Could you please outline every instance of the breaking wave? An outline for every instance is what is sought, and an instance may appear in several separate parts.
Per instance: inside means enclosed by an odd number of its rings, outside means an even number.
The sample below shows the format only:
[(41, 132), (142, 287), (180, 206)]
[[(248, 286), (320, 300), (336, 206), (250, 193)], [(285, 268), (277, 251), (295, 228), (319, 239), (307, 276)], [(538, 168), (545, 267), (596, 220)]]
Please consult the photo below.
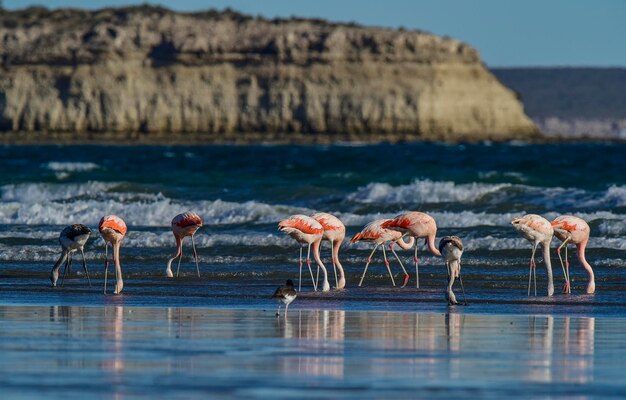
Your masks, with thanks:
[(407, 185), (393, 186), (386, 183), (371, 183), (353, 193), (348, 196), (348, 200), (356, 202), (367, 203), (391, 203), (395, 204), (418, 203), (468, 202), (477, 200), (488, 194), (496, 192), (513, 185), (507, 184), (487, 184), (479, 183), (457, 184), (453, 182), (439, 182), (426, 179), (427, 180), (416, 180)]

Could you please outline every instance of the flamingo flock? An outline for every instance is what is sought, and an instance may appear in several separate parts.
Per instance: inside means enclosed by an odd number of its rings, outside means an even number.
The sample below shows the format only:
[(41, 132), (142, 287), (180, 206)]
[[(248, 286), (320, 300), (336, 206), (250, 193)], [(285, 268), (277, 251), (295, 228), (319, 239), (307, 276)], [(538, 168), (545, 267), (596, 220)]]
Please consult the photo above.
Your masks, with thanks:
[[(387, 244), (404, 273), (402, 287), (406, 286), (410, 278), (401, 259), (394, 249), (395, 245), (405, 250), (414, 249), (416, 288), (419, 288), (419, 260), (418, 255), (419, 239), (423, 239), (428, 250), (435, 256), (444, 258), (448, 277), (445, 295), (448, 304), (459, 304), (452, 288), (458, 278), (466, 302), (461, 272), (461, 259), (464, 249), (462, 238), (455, 236), (444, 236), (436, 247), (437, 224), (433, 217), (423, 212), (412, 211), (401, 214), (391, 219), (379, 219), (371, 222), (351, 238), (350, 245), (361, 241), (372, 243), (374, 247), (368, 257), (358, 287), (362, 285), (373, 256), (378, 248), (382, 249), (383, 259), (392, 284), (397, 286), (386, 253)], [(293, 238), (299, 245), (299, 279), (297, 292), (291, 280), (277, 290), (273, 297), (285, 306), (285, 314), (288, 306), (302, 289), (303, 249), (307, 247), (306, 262), (314, 291), (318, 291), (320, 269), (322, 273), (321, 292), (331, 291), (327, 269), (321, 258), (321, 245), (324, 240), (330, 243), (330, 256), (334, 274), (335, 289), (342, 289), (346, 287), (345, 271), (339, 257), (339, 249), (345, 239), (346, 227), (336, 216), (328, 213), (316, 213), (310, 216), (298, 214), (279, 221), (277, 229)], [(571, 293), (567, 245), (576, 245), (578, 260), (587, 273), (586, 293), (591, 294), (595, 292), (594, 271), (584, 256), (590, 233), (589, 225), (579, 217), (565, 215), (550, 221), (536, 214), (528, 214), (511, 221), (512, 226), (533, 246), (529, 263), (528, 296), (537, 294), (535, 253), (541, 245), (548, 278), (547, 296), (555, 294), (549, 248), (554, 235), (562, 242), (557, 251), (565, 281), (563, 293)], [(61, 287), (67, 274), (71, 274), (72, 253), (80, 252), (83, 260), (83, 268), (90, 286), (91, 282), (84, 254), (84, 247), (92, 232), (86, 225), (76, 224), (64, 228), (59, 237), (62, 253), (50, 272), (51, 286), (57, 286), (61, 266), (65, 263)], [(101, 218), (98, 229), (105, 244), (104, 267), (104, 293), (106, 294), (109, 261), (108, 250), (110, 243), (115, 267), (115, 283), (114, 294), (120, 294), (124, 287), (120, 257), (121, 243), (127, 232), (127, 226), (122, 219), (113, 214)], [(176, 246), (176, 253), (167, 260), (165, 276), (173, 279), (172, 263), (178, 258), (177, 277), (181, 266), (184, 239), (190, 236), (198, 278), (200, 271), (194, 236), (203, 225), (202, 218), (197, 214), (189, 211), (173, 217), (171, 224)], [(317, 266), (317, 271), (314, 275), (311, 263), (311, 251)], [(565, 251), (564, 259), (560, 253), (564, 247)]]

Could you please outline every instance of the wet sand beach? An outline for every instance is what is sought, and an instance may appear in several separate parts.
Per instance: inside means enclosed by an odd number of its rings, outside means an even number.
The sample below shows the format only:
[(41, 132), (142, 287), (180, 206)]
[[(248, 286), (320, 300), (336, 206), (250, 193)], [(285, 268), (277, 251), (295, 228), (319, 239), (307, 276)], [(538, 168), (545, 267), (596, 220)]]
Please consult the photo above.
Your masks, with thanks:
[(223, 398), (456, 398), (463, 397), (504, 398), (563, 398), (620, 397), (626, 390), (626, 372), (618, 366), (626, 355), (626, 319), (556, 316), (463, 314), (459, 312), (427, 313), (291, 309), (287, 318), (274, 316), (274, 310), (183, 308), (50, 306), (4, 306), (0, 307), (3, 328), (0, 332), (0, 384), (4, 398), (204, 398), (208, 396)]

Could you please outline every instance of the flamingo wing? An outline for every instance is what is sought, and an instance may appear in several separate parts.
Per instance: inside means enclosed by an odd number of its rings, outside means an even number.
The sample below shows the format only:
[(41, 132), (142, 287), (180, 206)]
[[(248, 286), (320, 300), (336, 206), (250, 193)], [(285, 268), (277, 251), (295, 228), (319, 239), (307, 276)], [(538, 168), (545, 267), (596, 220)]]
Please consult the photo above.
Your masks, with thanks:
[(298, 230), (306, 234), (322, 234), (324, 230), (323, 226), (319, 222), (312, 218), (304, 215), (295, 215), (279, 222), (279, 228), (293, 228)]
[(172, 226), (177, 226), (183, 228), (190, 226), (202, 226), (203, 222), (200, 216), (195, 213), (189, 211), (178, 215), (172, 220)]
[(99, 224), (99, 230), (101, 233), (104, 229), (109, 228), (114, 230), (118, 232), (123, 235), (126, 235), (127, 229), (125, 222), (120, 218), (114, 215), (109, 215), (102, 218)]

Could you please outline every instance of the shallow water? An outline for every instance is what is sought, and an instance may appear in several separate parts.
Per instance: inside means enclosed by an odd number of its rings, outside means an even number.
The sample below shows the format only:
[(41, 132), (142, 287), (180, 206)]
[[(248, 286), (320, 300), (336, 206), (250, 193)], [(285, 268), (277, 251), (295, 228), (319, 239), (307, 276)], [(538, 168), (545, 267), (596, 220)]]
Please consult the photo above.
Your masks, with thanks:
[[(439, 145), (431, 144), (315, 147), (287, 146), (110, 147), (100, 146), (62, 146), (0, 147), (0, 390), (4, 398), (62, 398), (216, 397), (331, 398), (588, 397), (623, 397), (625, 378), (620, 364), (625, 355), (626, 293), (624, 289), (626, 249), (626, 144), (586, 144), (554, 145)], [(439, 236), (457, 234), (465, 241), (462, 273), (468, 306), (449, 307), (444, 303), (445, 265), (420, 247), (420, 289), (416, 289), (411, 252), (399, 252), (412, 278), (406, 288), (392, 287), (380, 254), (375, 256), (362, 288), (357, 286), (370, 247), (366, 244), (342, 245), (340, 256), (347, 273), (347, 289), (325, 293), (313, 292), (305, 269), (302, 290), (286, 319), (276, 319), (270, 295), (286, 279), (298, 279), (298, 248), (292, 240), (276, 231), (277, 221), (293, 213), (333, 212), (347, 224), (348, 238), (372, 220), (411, 210), (427, 211), (437, 219)], [(538, 297), (526, 295), (530, 246), (509, 226), (512, 217), (532, 212), (552, 218), (560, 214), (576, 214), (589, 221), (592, 231), (587, 257), (596, 272), (596, 294), (584, 295), (586, 279), (571, 252), (572, 295), (563, 295), (558, 289), (563, 283), (558, 257), (552, 253), (556, 295), (546, 298), (545, 268), (538, 264)], [(121, 296), (108, 295), (103, 295), (103, 243), (96, 230), (100, 217), (113, 212), (126, 220), (129, 230), (121, 248), (125, 287)], [(95, 231), (85, 249), (93, 287), (88, 285), (77, 257), (63, 287), (50, 288), (48, 274), (59, 253), (58, 234), (69, 223), (85, 223)], [(169, 224), (173, 216), (190, 209), (201, 215), (206, 225), (196, 235), (202, 277), (198, 279), (187, 242), (179, 279), (164, 279), (165, 261), (175, 248)], [(322, 253), (334, 285), (327, 244)], [(390, 260), (397, 283), (402, 276), (396, 260)], [(457, 299), (465, 298), (457, 284)]]
[[(393, 216), (408, 209), (431, 213), (437, 220), (439, 236), (455, 234), (463, 238), (466, 250), (463, 259), (463, 277), (471, 312), (574, 313), (580, 315), (624, 315), (626, 267), (626, 205), (625, 144), (588, 143), (551, 145), (498, 144), (456, 145), (420, 144), (361, 146), (207, 146), (186, 147), (28, 146), (0, 147), (0, 290), (4, 304), (105, 304), (101, 295), (103, 279), (103, 243), (95, 229), (101, 216), (114, 212), (125, 220), (130, 229), (121, 247), (125, 284), (124, 305), (264, 307), (266, 297), (287, 278), (298, 279), (298, 247), (292, 239), (276, 231), (277, 221), (291, 214), (325, 211), (337, 214), (347, 225), (348, 238), (373, 219)], [(340, 256), (347, 273), (347, 290), (324, 295), (312, 294), (306, 270), (302, 289), (310, 294), (300, 299), (313, 308), (341, 309), (442, 310), (446, 267), (420, 244), (421, 288), (416, 291), (411, 252), (399, 252), (411, 276), (407, 289), (392, 288), (379, 252), (374, 258), (362, 289), (356, 287), (370, 248), (368, 244), (344, 245)], [(587, 256), (596, 273), (596, 295), (584, 295), (586, 279), (571, 250), (572, 296), (559, 294), (563, 279), (556, 253), (552, 257), (557, 295), (546, 299), (545, 267), (540, 262), (537, 272), (539, 298), (526, 297), (530, 245), (509, 226), (513, 217), (531, 212), (551, 218), (571, 212), (588, 220), (592, 230)], [(76, 262), (64, 289), (47, 287), (49, 271), (59, 254), (58, 233), (69, 223), (85, 223), (95, 231), (85, 249), (95, 288), (89, 289)], [(196, 236), (202, 276), (198, 281), (187, 241), (179, 280), (164, 280), (165, 261), (174, 252), (174, 242), (169, 225), (173, 215), (190, 209), (201, 215), (206, 223)], [(322, 255), (329, 269), (329, 282), (335, 284), (326, 243)], [(397, 282), (403, 276), (396, 260), (390, 262)]]
[(0, 335), (0, 385), (4, 398), (195, 398), (208, 396), (226, 398), (477, 398), (606, 398), (622, 396), (626, 389), (626, 370), (617, 367), (626, 356), (626, 318), (498, 315), (466, 315), (457, 313), (363, 312), (291, 309), (287, 317), (274, 318), (273, 311), (129, 307), (23, 306), (0, 306), (0, 314), (4, 322)]

